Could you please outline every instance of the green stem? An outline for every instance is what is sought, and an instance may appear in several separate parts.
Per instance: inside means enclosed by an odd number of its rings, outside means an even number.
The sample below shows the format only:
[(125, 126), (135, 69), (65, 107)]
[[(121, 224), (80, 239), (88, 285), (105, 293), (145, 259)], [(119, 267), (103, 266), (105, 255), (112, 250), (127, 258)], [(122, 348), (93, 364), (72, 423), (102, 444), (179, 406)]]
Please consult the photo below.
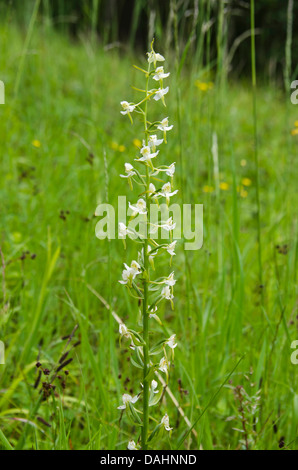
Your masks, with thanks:
[[(143, 339), (145, 344), (143, 347), (144, 362), (143, 377), (143, 416), (142, 439), (142, 450), (147, 450), (147, 443), (149, 423), (149, 383), (146, 379), (148, 373), (149, 363), (149, 320), (147, 308), (148, 308), (148, 291), (149, 269), (148, 244), (148, 234), (147, 232), (144, 243), (144, 276), (143, 287), (144, 291), (143, 306)], [(147, 112), (147, 106), (148, 100), (145, 101), (144, 118), (144, 124), (145, 142), (148, 146)], [(146, 190), (148, 191), (150, 182), (149, 167), (146, 165)], [(150, 201), (148, 194), (148, 192), (146, 192), (146, 196), (147, 218), (150, 217), (149, 207)], [(150, 64), (149, 64), (147, 77), (146, 78), (146, 98), (148, 93), (148, 88)]]

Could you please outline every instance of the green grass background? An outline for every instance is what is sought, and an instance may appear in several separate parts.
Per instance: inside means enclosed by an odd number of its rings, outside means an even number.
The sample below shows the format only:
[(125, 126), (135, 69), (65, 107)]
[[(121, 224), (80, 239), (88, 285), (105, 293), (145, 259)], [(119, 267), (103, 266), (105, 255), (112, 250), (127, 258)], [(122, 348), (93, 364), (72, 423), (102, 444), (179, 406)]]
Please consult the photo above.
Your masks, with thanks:
[[(39, 22), (22, 31), (11, 22), (0, 27), (2, 47), (0, 58), (1, 79), (6, 85), (6, 104), (1, 107), (1, 181), (0, 192), (2, 268), (1, 285), (0, 337), (6, 345), (6, 365), (0, 367), (0, 444), (3, 448), (34, 449), (126, 449), (128, 439), (137, 437), (138, 431), (125, 421), (119, 422), (119, 405), (123, 391), (137, 393), (140, 379), (128, 361), (127, 345), (119, 347), (117, 323), (94, 291), (105, 299), (122, 320), (132, 327), (137, 323), (138, 310), (119, 282), (123, 263), (136, 257), (136, 246), (128, 241), (126, 252), (121, 241), (98, 241), (94, 232), (96, 221), (93, 215), (97, 204), (108, 201), (115, 205), (119, 194), (134, 198), (120, 176), (125, 161), (131, 162), (137, 153), (133, 140), (142, 138), (142, 124), (136, 120), (134, 127), (120, 115), (120, 100), (132, 101), (136, 95), (130, 85), (140, 84), (139, 74), (131, 65), (145, 66), (145, 54), (103, 48), (83, 35), (77, 43), (55, 32), (45, 23)], [(298, 109), (290, 103), (290, 96), (270, 83), (260, 84), (257, 89), (257, 117), (262, 265), (262, 288), (258, 263), (256, 185), (257, 181), (254, 153), (252, 90), (249, 80), (227, 80), (222, 70), (216, 79), (214, 72), (196, 66), (183, 68), (179, 77), (175, 70), (175, 56), (173, 52), (167, 58), (166, 67), (171, 73), (166, 113), (174, 127), (161, 154), (162, 163), (176, 162), (175, 185), (181, 190), (175, 202), (183, 202), (204, 204), (204, 245), (200, 251), (183, 253), (183, 244), (178, 244), (173, 264), (177, 279), (174, 311), (165, 305), (162, 316), (170, 330), (177, 333), (178, 345), (169, 385), (189, 421), (194, 424), (209, 403), (208, 408), (195, 426), (196, 437), (192, 432), (183, 443), (181, 448), (234, 449), (242, 447), (239, 421), (226, 419), (239, 414), (232, 390), (242, 384), (250, 395), (261, 389), (261, 397), (255, 421), (248, 416), (255, 432), (252, 449), (278, 449), (281, 438), (290, 449), (297, 449), (298, 403), (297, 366), (291, 363), (291, 342), (298, 339), (297, 284), (297, 136), (291, 136)], [(76, 324), (80, 325), (75, 336), (83, 342), (73, 352), (65, 390), (59, 390), (59, 396), (37, 405), (40, 391), (32, 388), (37, 376), (35, 364), (38, 358), (49, 369), (58, 361), (65, 342), (61, 338), (71, 333)], [(174, 428), (171, 439), (160, 441), (160, 448), (177, 448), (188, 427), (167, 393), (156, 418), (167, 412)], [(219, 175), (215, 172), (211, 150), (213, 131), (218, 137)], [(214, 82), (213, 89), (203, 92), (194, 84), (197, 80)], [(241, 195), (242, 178), (249, 178), (251, 183)], [(216, 189), (218, 182), (228, 183), (228, 190)], [(36, 418), (41, 416), (52, 428), (46, 426)], [(225, 382), (241, 357), (242, 361)], [(40, 147), (33, 146), (34, 139), (40, 141)], [(62, 210), (66, 213), (66, 221), (60, 217)], [(288, 246), (280, 253), (277, 246)], [(216, 188), (206, 193), (206, 186)], [(162, 46), (157, 37), (156, 49)]]

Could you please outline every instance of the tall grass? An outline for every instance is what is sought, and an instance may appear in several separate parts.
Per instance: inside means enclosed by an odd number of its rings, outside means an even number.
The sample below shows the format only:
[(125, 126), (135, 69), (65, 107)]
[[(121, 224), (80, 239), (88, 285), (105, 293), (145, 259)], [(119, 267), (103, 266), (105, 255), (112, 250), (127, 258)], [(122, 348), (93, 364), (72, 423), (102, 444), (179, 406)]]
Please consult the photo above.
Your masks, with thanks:
[(260, 195), (259, 163), (258, 154), (258, 139), (257, 116), (257, 93), (256, 70), (256, 58), (255, 35), (255, 9), (254, 0), (251, 0), (251, 28), (252, 32), (251, 39), (251, 57), (252, 79), (253, 108), (253, 125), (254, 147), (255, 176), (256, 186), (256, 203), (257, 225), (258, 254), (259, 278), (259, 283), (261, 291), (262, 300), (264, 300), (263, 279), (262, 252), (261, 227)]

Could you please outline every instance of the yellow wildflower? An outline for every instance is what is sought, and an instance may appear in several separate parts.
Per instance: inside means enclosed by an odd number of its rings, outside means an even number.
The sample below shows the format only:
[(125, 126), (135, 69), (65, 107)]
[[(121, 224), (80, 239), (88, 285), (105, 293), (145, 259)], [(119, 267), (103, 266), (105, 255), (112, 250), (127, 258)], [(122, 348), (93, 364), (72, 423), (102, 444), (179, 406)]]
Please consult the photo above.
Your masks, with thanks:
[(120, 144), (120, 145), (118, 144), (114, 141), (110, 143), (110, 145), (111, 149), (115, 151), (123, 152), (127, 149), (126, 148), (124, 145)]
[(240, 191), (240, 195), (242, 198), (246, 198), (248, 196), (248, 192), (243, 188), (241, 188)]
[(206, 185), (204, 186), (203, 187), (203, 192), (208, 193), (212, 193), (214, 190), (215, 189), (211, 186)]
[(229, 189), (229, 184), (225, 182), (221, 182), (219, 185), (220, 189), (225, 191)]
[(196, 80), (195, 82), (195, 86), (201, 91), (205, 92), (213, 88), (213, 83), (211, 82), (201, 82), (200, 80)]
[(32, 144), (35, 148), (40, 148), (41, 146), (41, 142), (38, 140), (34, 140), (33, 139)]
[(140, 140), (136, 138), (134, 139), (133, 140), (133, 145), (138, 148), (141, 148), (142, 147), (142, 143), (141, 140)]
[(246, 178), (242, 178), (241, 182), (243, 186), (251, 186), (252, 182), (249, 178), (245, 177)]
[(112, 149), (116, 151), (118, 150), (119, 146), (116, 142), (113, 141), (113, 143), (112, 141), (110, 145), (111, 149)]

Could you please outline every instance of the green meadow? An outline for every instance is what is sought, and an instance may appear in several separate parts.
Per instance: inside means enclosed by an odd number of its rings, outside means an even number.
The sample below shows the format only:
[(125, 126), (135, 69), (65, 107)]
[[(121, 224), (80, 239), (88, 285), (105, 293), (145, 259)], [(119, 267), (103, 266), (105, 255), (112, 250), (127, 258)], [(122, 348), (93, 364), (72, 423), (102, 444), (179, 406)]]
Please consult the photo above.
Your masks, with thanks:
[[(142, 330), (137, 303), (120, 283), (123, 266), (137, 256), (137, 246), (127, 238), (125, 250), (122, 240), (98, 240), (95, 235), (95, 208), (102, 203), (110, 203), (116, 208), (119, 194), (135, 203), (137, 191), (131, 192), (126, 180), (120, 177), (126, 162), (133, 162), (143, 137), (142, 122), (134, 115), (134, 125), (121, 113), (120, 101), (136, 101), (140, 95), (132, 86), (142, 87), (142, 75), (133, 65), (146, 68), (146, 50), (115, 46), (105, 47), (86, 33), (75, 39), (54, 28), (40, 16), (32, 17), (23, 29), (11, 18), (1, 22), (0, 79), (5, 83), (5, 105), (0, 105), (1, 151), (0, 211), (1, 215), (0, 340), (5, 344), (5, 364), (0, 366), (0, 445), (2, 449), (125, 450), (130, 439), (137, 441), (140, 431), (117, 410), (123, 393), (136, 395), (143, 377), (131, 365), (129, 343), (124, 337), (119, 344), (119, 320), (138, 331)], [(203, 66), (200, 60), (191, 61), (185, 44), (165, 52), (162, 39), (156, 33), (154, 48), (166, 56), (165, 67), (171, 74), (167, 81), (166, 109), (159, 105), (159, 110), (174, 126), (160, 152), (161, 163), (176, 162), (175, 188), (180, 189), (174, 201), (181, 204), (204, 204), (204, 239), (202, 248), (195, 251), (184, 251), (184, 240), (178, 240), (172, 265), (176, 280), (173, 311), (170, 302), (162, 304), (159, 313), (171, 334), (176, 333), (175, 359), (163, 397), (153, 415), (152, 424), (167, 412), (172, 429), (155, 444), (156, 449), (242, 449), (261, 450), (298, 449), (298, 379), (294, 340), (298, 340), (297, 279), (298, 245), (297, 205), (298, 107), (290, 103), (291, 91), (279, 82), (264, 78), (258, 68), (255, 88), (251, 76), (234, 77), (224, 59)], [(53, 388), (47, 386), (54, 374)]]

